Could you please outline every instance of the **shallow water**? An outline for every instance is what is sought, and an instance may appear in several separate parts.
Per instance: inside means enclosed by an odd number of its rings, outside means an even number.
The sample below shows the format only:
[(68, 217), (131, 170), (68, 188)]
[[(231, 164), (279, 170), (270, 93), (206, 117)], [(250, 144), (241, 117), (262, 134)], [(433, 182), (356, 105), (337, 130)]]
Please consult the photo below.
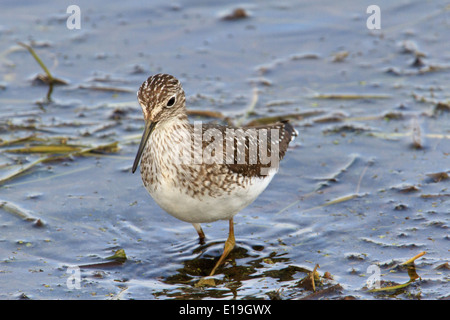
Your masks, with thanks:
[[(265, 0), (256, 4), (193, 1), (188, 4), (158, 2), (147, 8), (117, 1), (99, 2), (79, 1), (82, 17), (81, 30), (66, 29), (66, 7), (50, 0), (26, 6), (4, 0), (0, 22), (1, 71), (0, 90), (0, 299), (189, 299), (193, 298), (318, 299), (443, 299), (449, 297), (449, 178), (450, 129), (449, 124), (450, 9), (445, 2), (405, 1), (399, 4), (380, 0), (382, 30), (367, 30), (367, 3), (349, 1), (323, 6), (286, 1), (275, 4)], [(159, 72), (172, 73), (182, 81), (190, 110), (217, 111), (235, 123), (275, 116), (290, 117), (300, 134), (283, 160), (279, 172), (265, 192), (251, 205), (235, 217), (236, 247), (219, 273), (216, 287), (198, 288), (194, 284), (211, 269), (221, 253), (228, 230), (227, 221), (205, 224), (206, 244), (200, 245), (193, 227), (166, 214), (149, 197), (138, 174), (130, 173), (144, 121), (134, 93), (147, 76)], [(11, 175), (48, 154), (10, 153), (11, 149), (44, 144), (62, 144), (87, 148), (118, 143), (118, 148), (87, 155), (73, 155), (38, 163), (18, 176)], [(67, 85), (54, 87), (48, 101), (47, 86), (30, 81), (42, 70), (26, 49), (17, 45), (18, 41), (31, 44), (55, 77), (68, 81)], [(412, 277), (401, 263), (425, 251), (415, 262), (415, 271), (420, 278), (397, 290), (369, 292), (366, 284), (373, 274), (369, 266), (375, 265), (380, 272), (381, 287), (407, 283)], [(301, 280), (318, 265), (319, 280), (315, 292)], [(224, 16), (241, 6), (250, 15), (245, 19), (223, 20)], [(105, 259), (121, 248), (125, 251), (127, 261)], [(192, 120), (218, 120), (192, 116)]]

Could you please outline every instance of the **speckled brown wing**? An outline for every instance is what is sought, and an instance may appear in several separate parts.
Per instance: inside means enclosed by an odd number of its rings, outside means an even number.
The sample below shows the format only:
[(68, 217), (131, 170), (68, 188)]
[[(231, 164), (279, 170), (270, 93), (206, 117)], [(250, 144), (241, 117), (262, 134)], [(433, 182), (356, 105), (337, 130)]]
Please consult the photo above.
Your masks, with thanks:
[[(226, 166), (230, 171), (246, 177), (260, 177), (264, 176), (262, 168), (269, 168), (270, 164), (261, 160), (272, 157), (272, 148), (278, 148), (278, 161), (282, 160), (286, 152), (289, 144), (297, 134), (296, 130), (293, 127), (288, 121), (282, 121), (271, 125), (236, 128), (229, 126), (221, 126), (213, 124), (203, 124), (202, 129), (203, 135), (210, 129), (221, 131), (223, 139), (223, 161), (222, 165)], [(204, 151), (212, 141), (208, 139), (202, 139)], [(278, 141), (272, 141), (272, 129), (275, 137)], [(264, 155), (260, 152), (265, 150)]]

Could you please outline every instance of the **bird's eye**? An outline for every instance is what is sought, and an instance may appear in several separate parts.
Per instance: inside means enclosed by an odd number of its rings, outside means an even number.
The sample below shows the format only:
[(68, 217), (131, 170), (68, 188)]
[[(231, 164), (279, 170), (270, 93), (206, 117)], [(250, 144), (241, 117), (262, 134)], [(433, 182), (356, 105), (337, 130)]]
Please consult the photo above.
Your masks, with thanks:
[(176, 100), (175, 96), (174, 96), (172, 97), (171, 97), (168, 101), (166, 106), (169, 107), (170, 107), (174, 105)]

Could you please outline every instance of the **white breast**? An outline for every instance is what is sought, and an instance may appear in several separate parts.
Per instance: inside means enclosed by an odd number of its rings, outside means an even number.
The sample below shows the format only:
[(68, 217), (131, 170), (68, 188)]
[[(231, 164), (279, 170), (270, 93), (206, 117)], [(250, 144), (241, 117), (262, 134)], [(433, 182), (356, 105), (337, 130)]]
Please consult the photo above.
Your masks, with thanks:
[(273, 174), (264, 178), (251, 178), (250, 187), (239, 187), (233, 190), (230, 194), (224, 192), (222, 195), (214, 197), (205, 194), (200, 197), (193, 197), (182, 190), (178, 188), (174, 188), (170, 179), (163, 179), (157, 188), (147, 187), (148, 191), (158, 205), (168, 213), (181, 220), (192, 223), (203, 223), (221, 220), (228, 220), (244, 208), (251, 204), (265, 189), (272, 179)]
[(228, 180), (224, 173), (218, 173), (212, 176), (213, 183), (208, 180), (201, 164), (190, 163), (180, 155), (190, 155), (191, 150), (190, 144), (185, 142), (191, 138), (191, 132), (185, 128), (179, 127), (175, 130), (169, 126), (159, 128), (153, 132), (148, 141), (141, 164), (141, 174), (145, 187), (158, 205), (168, 213), (181, 220), (192, 223), (204, 223), (219, 220), (228, 220), (241, 210), (253, 202), (265, 189), (277, 171), (277, 169), (273, 169), (268, 175), (261, 177), (245, 177), (242, 183), (228, 184), (226, 189), (220, 189), (220, 182)]

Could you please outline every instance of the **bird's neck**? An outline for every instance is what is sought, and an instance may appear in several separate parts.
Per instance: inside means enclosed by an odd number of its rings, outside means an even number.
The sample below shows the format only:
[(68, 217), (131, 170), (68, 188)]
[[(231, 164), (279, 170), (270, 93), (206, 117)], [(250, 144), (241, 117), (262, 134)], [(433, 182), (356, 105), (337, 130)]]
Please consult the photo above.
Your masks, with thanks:
[(175, 117), (159, 122), (152, 133), (151, 133), (148, 145), (150, 153), (154, 154), (161, 154), (161, 159), (170, 154), (175, 154), (179, 152), (178, 148), (187, 148), (191, 140), (193, 130), (189, 122), (187, 115), (181, 114)]
[(189, 128), (189, 122), (188, 118), (186, 114), (181, 114), (166, 120), (158, 122), (157, 126), (155, 128), (155, 132), (160, 132), (160, 134), (169, 133), (173, 132), (173, 130), (183, 130)]

